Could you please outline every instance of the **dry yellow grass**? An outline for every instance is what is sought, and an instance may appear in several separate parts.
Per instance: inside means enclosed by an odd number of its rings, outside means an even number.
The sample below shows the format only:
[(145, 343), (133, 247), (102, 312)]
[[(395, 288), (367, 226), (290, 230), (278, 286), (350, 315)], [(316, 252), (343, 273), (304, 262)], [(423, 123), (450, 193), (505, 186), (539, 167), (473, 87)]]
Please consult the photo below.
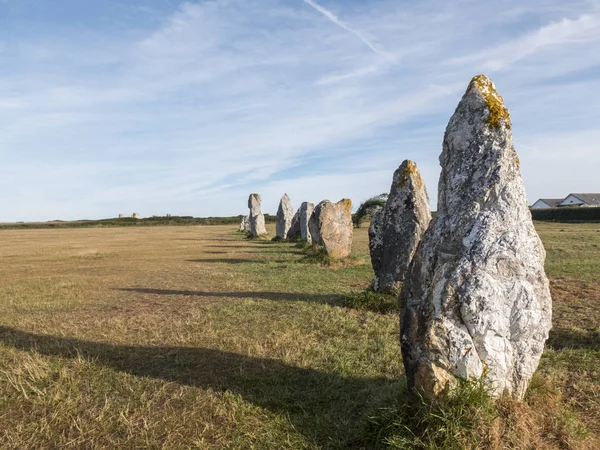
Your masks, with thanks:
[[(357, 229), (352, 262), (329, 267), (307, 262), (302, 251), (290, 244), (245, 240), (229, 226), (1, 231), (0, 236), (0, 391), (0, 448), (370, 448), (373, 444), (366, 432), (367, 417), (397, 401), (402, 373), (396, 315), (343, 308), (343, 294), (367, 287), (372, 276), (368, 257), (366, 228)], [(510, 442), (523, 427), (516, 414), (518, 407), (536, 432), (527, 445), (584, 448), (598, 442), (600, 348), (597, 343), (600, 305), (600, 285), (592, 276), (600, 257), (600, 226), (544, 225), (539, 226), (549, 252), (549, 269), (555, 301), (555, 328), (527, 404), (504, 407), (506, 418), (494, 429), (501, 442)], [(588, 247), (578, 244), (582, 237), (590, 242)], [(572, 254), (570, 248), (576, 244), (583, 247)]]

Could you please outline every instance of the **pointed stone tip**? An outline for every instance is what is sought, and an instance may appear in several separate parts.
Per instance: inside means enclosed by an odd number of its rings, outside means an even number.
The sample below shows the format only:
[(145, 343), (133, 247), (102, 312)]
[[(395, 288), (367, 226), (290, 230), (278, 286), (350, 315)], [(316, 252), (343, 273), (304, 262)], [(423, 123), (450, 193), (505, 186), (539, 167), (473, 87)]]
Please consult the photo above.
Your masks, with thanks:
[(505, 107), (503, 98), (499, 95), (493, 82), (493, 81), (484, 74), (480, 74), (473, 77), (467, 89), (466, 95), (473, 90), (475, 90), (482, 95), (486, 102), (489, 112), (487, 120), (488, 125), (494, 128), (499, 128), (503, 125), (510, 129), (512, 125), (508, 109)]
[(400, 183), (400, 187), (403, 188), (410, 178), (414, 177), (413, 183), (415, 187), (420, 188), (423, 184), (420, 174), (417, 167), (416, 163), (410, 160), (404, 160), (399, 168), (401, 172)]

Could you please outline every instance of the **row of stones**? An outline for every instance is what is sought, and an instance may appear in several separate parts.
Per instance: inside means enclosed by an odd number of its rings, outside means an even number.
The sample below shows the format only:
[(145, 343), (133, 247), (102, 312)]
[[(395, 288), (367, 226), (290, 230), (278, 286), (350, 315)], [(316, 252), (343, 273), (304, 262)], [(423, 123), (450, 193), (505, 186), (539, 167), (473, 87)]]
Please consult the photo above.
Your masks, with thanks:
[(440, 162), (442, 168), (438, 189), (437, 215), (432, 220), (425, 186), (414, 163), (406, 160), (395, 172), (389, 196), (384, 208), (373, 216), (369, 230), (371, 258), (375, 273), (374, 290), (387, 291), (401, 287), (401, 348), (409, 387), (431, 398), (457, 385), (460, 381), (485, 377), (494, 395), (510, 395), (521, 399), (537, 367), (551, 326), (551, 299), (548, 281), (544, 271), (545, 251), (533, 225), (520, 172), (519, 161), (513, 145), (510, 116), (492, 81), (482, 74), (473, 79), (446, 128)]
[[(294, 213), (290, 198), (285, 193), (280, 202), (276, 219), (276, 236), (283, 240), (294, 240), (299, 238), (307, 242), (323, 246), (327, 254), (333, 258), (344, 258), (350, 255), (352, 245), (353, 229), (351, 212), (353, 203), (348, 199), (343, 199), (336, 203), (325, 200), (321, 202), (316, 206), (312, 203), (303, 202), (298, 210)], [(259, 194), (251, 194), (248, 201), (249, 215), (243, 217), (240, 226), (240, 231), (248, 232), (254, 237), (262, 236), (267, 234), (264, 217), (261, 211), (261, 198)]]

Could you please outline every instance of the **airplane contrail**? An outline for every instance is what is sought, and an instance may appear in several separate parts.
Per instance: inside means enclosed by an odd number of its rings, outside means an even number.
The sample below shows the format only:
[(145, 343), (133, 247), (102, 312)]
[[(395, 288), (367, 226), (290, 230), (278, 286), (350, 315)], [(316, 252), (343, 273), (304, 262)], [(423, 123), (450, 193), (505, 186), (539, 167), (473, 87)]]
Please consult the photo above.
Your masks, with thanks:
[(302, 0), (307, 4), (322, 14), (334, 23), (343, 29), (355, 35), (368, 47), (375, 53), (380, 56), (390, 61), (393, 61), (393, 58), (386, 52), (378, 48), (373, 44), (359, 31), (352, 28), (347, 25), (342, 21), (335, 15), (330, 11), (314, 2), (313, 0)]

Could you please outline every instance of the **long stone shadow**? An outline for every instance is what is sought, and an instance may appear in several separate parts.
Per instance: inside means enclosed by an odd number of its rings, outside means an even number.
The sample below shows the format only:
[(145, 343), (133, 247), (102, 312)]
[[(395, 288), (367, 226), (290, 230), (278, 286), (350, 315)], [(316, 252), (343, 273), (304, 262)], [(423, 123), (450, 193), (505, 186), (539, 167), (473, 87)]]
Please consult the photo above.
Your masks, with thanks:
[[(244, 245), (225, 245), (221, 246), (208, 246), (204, 248), (217, 249), (242, 249), (254, 254), (269, 253), (277, 253), (281, 254), (283, 253), (302, 254), (302, 251), (299, 249), (291, 247), (287, 248), (280, 248), (276, 250), (272, 250), (267, 247), (257, 247), (250, 245), (242, 246)], [(204, 253), (209, 253), (205, 251)]]
[(236, 264), (250, 263), (253, 264), (267, 264), (268, 261), (255, 260), (251, 259), (235, 258), (209, 258), (205, 259), (200, 259), (186, 260), (186, 262), (207, 263), (215, 263)]
[(174, 240), (183, 241), (191, 241), (212, 242), (239, 242), (238, 240), (226, 238), (222, 239), (206, 238), (177, 238)]
[[(372, 448), (361, 442), (361, 427), (364, 417), (392, 400), (398, 390), (399, 381), (383, 378), (344, 377), (311, 369), (295, 367), (272, 359), (257, 358), (239, 354), (206, 348), (125, 346), (31, 333), (8, 327), (0, 327), (0, 343), (25, 351), (35, 351), (43, 355), (70, 358), (83, 356), (103, 365), (131, 375), (149, 377), (217, 391), (228, 391), (241, 396), (247, 401), (274, 412), (285, 414), (295, 428), (316, 445), (326, 448)], [(332, 444), (338, 439), (342, 440), (341, 444)]]
[(547, 346), (553, 348), (554, 350), (579, 349), (600, 350), (600, 332), (592, 330), (588, 331), (583, 331), (567, 330), (559, 328), (550, 330), (549, 338), (547, 342)]
[(245, 291), (239, 292), (219, 292), (205, 291), (179, 290), (144, 288), (118, 288), (117, 290), (128, 292), (133, 292), (145, 294), (164, 295), (176, 295), (187, 296), (210, 297), (247, 298), (281, 301), (300, 301), (338, 305), (342, 303), (343, 296), (338, 294), (314, 294), (294, 293)]

